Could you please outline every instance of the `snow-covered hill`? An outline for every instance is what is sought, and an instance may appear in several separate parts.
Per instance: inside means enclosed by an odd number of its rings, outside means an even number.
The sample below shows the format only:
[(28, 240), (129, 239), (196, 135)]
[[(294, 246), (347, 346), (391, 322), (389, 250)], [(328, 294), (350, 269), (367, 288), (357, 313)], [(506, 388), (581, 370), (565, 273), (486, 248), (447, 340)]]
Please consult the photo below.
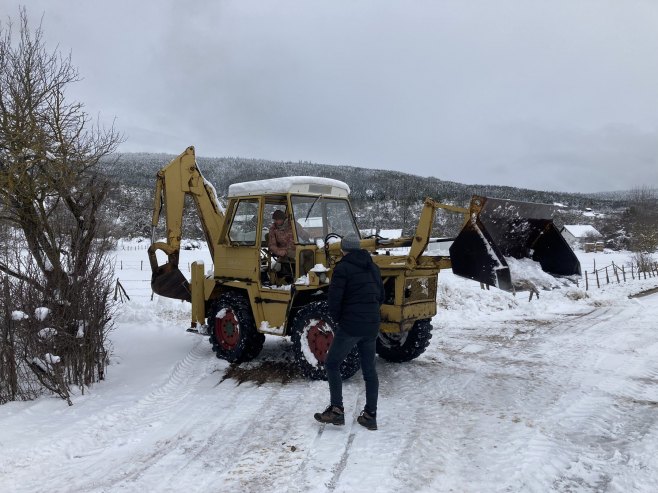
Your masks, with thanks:
[[(327, 383), (299, 379), (290, 363), (289, 342), (268, 336), (263, 353), (253, 362), (236, 369), (215, 358), (206, 338), (186, 332), (189, 305), (160, 298), (151, 299), (145, 250), (117, 250), (117, 274), (132, 299), (121, 306), (112, 336), (113, 354), (106, 381), (73, 398), (74, 407), (54, 397), (0, 406), (0, 490), (9, 492), (220, 491), (286, 492), (327, 491), (427, 492), (524, 491), (655, 491), (658, 478), (658, 295), (629, 299), (631, 293), (658, 287), (658, 278), (609, 285), (588, 292), (576, 287), (541, 292), (539, 300), (481, 288), (446, 271), (440, 274), (439, 313), (433, 320), (434, 336), (426, 354), (407, 364), (394, 364), (379, 360), (380, 388), (379, 430), (373, 433), (358, 426), (354, 419), (364, 404), (360, 372), (345, 384), (347, 419), (345, 427), (319, 426), (311, 416), (328, 402)], [(584, 269), (613, 261), (622, 266), (625, 254), (579, 254)], [(209, 263), (207, 251), (183, 251), (182, 265), (202, 257)]]

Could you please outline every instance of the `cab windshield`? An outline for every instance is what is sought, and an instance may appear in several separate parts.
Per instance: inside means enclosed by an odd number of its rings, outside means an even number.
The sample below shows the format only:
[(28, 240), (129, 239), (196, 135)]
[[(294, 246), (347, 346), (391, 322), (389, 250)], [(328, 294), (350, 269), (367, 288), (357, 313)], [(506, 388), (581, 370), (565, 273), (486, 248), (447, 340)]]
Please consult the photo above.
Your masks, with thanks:
[(298, 242), (304, 244), (313, 244), (319, 239), (324, 240), (328, 234), (333, 233), (341, 236), (352, 235), (360, 238), (349, 204), (347, 200), (318, 197), (292, 196), (292, 203), (293, 213), (297, 228), (302, 227), (303, 233), (298, 232)]

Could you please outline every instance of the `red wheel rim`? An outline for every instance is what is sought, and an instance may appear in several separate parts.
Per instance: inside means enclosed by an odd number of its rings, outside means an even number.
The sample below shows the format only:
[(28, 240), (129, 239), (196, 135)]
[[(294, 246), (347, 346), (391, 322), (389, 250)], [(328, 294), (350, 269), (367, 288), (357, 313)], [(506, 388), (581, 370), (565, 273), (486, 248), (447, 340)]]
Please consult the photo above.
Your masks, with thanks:
[(225, 315), (221, 318), (215, 318), (215, 329), (214, 327), (215, 336), (219, 345), (226, 350), (233, 350), (238, 344), (240, 337), (239, 323), (232, 310), (227, 309)]
[(322, 320), (312, 322), (308, 330), (307, 338), (310, 351), (320, 363), (324, 363), (326, 359), (326, 355), (333, 340), (334, 336), (333, 332), (326, 322)]

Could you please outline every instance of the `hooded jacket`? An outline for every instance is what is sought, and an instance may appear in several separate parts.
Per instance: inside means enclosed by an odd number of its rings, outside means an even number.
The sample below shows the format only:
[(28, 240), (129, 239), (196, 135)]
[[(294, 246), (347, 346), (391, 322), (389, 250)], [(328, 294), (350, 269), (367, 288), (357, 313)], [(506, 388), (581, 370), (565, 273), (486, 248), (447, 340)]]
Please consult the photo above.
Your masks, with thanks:
[(348, 334), (354, 336), (376, 336), (379, 330), (380, 322), (380, 307), (384, 300), (384, 288), (379, 269), (374, 263), (369, 253), (363, 249), (346, 254), (343, 258), (335, 267), (330, 283), (328, 301), (330, 314), (339, 326), (339, 330), (343, 330)]

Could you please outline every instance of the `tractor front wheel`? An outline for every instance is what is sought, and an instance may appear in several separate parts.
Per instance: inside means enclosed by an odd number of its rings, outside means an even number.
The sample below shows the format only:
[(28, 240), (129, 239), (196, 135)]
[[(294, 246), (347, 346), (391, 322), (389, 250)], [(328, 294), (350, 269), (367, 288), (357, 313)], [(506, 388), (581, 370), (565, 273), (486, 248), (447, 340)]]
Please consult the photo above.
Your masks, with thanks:
[[(300, 310), (293, 321), (292, 342), (296, 363), (301, 372), (305, 377), (315, 380), (327, 380), (324, 363), (330, 346), (334, 337), (335, 322), (330, 317), (326, 300), (307, 305)], [(360, 364), (356, 345), (341, 364), (340, 371), (343, 379), (348, 379), (358, 371)]]
[(422, 319), (415, 322), (413, 327), (409, 332), (401, 333), (384, 333), (380, 332), (376, 344), (376, 351), (379, 356), (386, 360), (393, 362), (404, 362), (412, 360), (418, 357), (425, 351), (429, 344), (432, 336), (431, 332), (432, 326), (429, 319)]
[(236, 293), (226, 293), (218, 298), (211, 309), (208, 319), (208, 325), (212, 347), (218, 358), (237, 363), (248, 361), (256, 357), (262, 349), (265, 336), (257, 331), (248, 299), (243, 295)]

